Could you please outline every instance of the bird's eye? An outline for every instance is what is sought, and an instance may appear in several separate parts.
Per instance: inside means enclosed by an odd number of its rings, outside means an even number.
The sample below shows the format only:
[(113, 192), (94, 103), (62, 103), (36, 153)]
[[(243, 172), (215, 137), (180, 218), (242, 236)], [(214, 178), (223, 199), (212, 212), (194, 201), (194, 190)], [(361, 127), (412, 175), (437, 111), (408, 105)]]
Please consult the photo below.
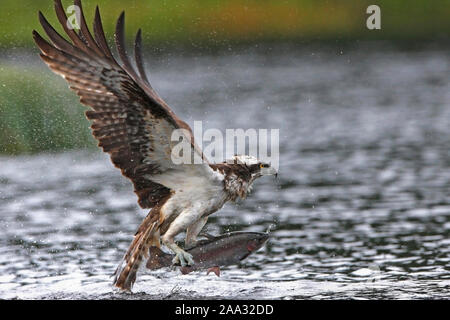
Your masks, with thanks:
[(260, 164), (260, 168), (266, 168), (270, 166), (267, 164)]

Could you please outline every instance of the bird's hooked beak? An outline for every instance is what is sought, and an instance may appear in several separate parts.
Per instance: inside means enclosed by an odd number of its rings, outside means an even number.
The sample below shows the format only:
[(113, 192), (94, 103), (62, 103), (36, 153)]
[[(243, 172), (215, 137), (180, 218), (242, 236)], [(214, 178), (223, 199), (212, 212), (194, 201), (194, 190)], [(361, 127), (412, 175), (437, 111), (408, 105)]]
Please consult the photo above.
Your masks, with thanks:
[(276, 179), (278, 173), (276, 169), (272, 167), (268, 167), (266, 168), (261, 168), (261, 171), (260, 172), (262, 176), (270, 175), (274, 175)]

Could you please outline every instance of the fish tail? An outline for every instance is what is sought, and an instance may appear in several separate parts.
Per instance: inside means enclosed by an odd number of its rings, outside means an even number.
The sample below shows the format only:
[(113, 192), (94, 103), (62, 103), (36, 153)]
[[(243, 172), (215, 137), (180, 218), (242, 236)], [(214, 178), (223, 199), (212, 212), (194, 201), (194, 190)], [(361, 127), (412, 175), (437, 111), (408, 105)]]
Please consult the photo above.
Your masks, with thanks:
[(172, 259), (173, 257), (169, 254), (163, 252), (159, 247), (155, 246), (151, 246), (149, 252), (150, 252), (150, 256), (146, 264), (146, 267), (151, 270), (154, 270), (169, 266), (172, 264)]

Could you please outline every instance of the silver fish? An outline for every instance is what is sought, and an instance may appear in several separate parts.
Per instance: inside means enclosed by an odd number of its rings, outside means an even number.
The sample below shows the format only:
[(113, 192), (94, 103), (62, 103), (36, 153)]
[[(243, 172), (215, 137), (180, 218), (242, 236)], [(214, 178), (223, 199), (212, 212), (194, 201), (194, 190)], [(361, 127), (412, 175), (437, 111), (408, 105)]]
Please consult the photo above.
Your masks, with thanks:
[[(192, 254), (195, 264), (191, 266), (180, 267), (180, 271), (184, 274), (203, 269), (208, 269), (207, 274), (212, 271), (218, 276), (220, 276), (220, 267), (239, 263), (242, 260), (263, 246), (269, 238), (269, 233), (253, 232), (231, 232), (215, 237), (209, 236), (209, 240), (202, 240), (197, 242), (196, 246), (185, 250)], [(151, 270), (161, 269), (160, 268), (173, 266), (172, 260), (174, 256), (166, 253), (156, 247), (150, 247), (150, 257), (147, 262), (146, 267)]]

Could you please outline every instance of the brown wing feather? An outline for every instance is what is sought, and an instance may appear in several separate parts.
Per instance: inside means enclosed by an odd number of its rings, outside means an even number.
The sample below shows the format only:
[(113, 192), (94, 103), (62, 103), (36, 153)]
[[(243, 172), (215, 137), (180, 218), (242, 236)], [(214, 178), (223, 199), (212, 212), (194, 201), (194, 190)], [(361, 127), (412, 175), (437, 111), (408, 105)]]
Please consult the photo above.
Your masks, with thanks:
[(142, 37), (141, 33), (142, 33), (141, 29), (139, 29), (136, 35), (135, 40), (134, 53), (135, 51), (135, 59), (138, 70), (141, 77), (146, 83), (150, 88), (151, 86), (145, 72), (142, 55)]
[(94, 22), (93, 28), (94, 32), (94, 36), (97, 43), (101, 49), (105, 54), (111, 61), (115, 61), (115, 59), (112, 54), (108, 45), (106, 39), (103, 29), (100, 13), (99, 8), (100, 7), (96, 6)]
[(85, 43), (87, 43), (88, 47), (94, 50), (97, 55), (101, 57), (105, 57), (105, 54), (100, 48), (92, 36), (87, 26), (83, 10), (82, 9), (82, 4), (80, 0), (75, 0), (74, 5), (79, 7), (80, 9), (80, 25), (81, 31), (80, 29), (80, 34), (84, 39)]
[(141, 207), (148, 208), (155, 206), (161, 199), (169, 195), (170, 189), (151, 180), (151, 175), (160, 174), (169, 168), (170, 134), (174, 129), (181, 128), (188, 130), (194, 150), (201, 155), (201, 151), (194, 143), (190, 127), (186, 123), (179, 119), (148, 83), (144, 70), (141, 55), (141, 36), (139, 31), (135, 43), (135, 55), (140, 77), (134, 70), (125, 52), (124, 37), (124, 14), (122, 13), (117, 22), (115, 38), (117, 49), (123, 65), (119, 65), (109, 49), (103, 30), (99, 9), (96, 8), (94, 22), (94, 38), (90, 32), (86, 24), (80, 0), (74, 2), (81, 10), (79, 34), (66, 25), (67, 18), (60, 0), (55, 0), (55, 8), (58, 19), (72, 43), (65, 40), (48, 22), (41, 12), (38, 19), (51, 42), (47, 42), (37, 32), (33, 31), (34, 40), (41, 51), (41, 57), (55, 73), (62, 75), (69, 82), (70, 88), (80, 96), (80, 101), (93, 109), (86, 112), (86, 117), (92, 121), (92, 132), (105, 152), (109, 153), (115, 166), (121, 169), (122, 174), (132, 181)]

